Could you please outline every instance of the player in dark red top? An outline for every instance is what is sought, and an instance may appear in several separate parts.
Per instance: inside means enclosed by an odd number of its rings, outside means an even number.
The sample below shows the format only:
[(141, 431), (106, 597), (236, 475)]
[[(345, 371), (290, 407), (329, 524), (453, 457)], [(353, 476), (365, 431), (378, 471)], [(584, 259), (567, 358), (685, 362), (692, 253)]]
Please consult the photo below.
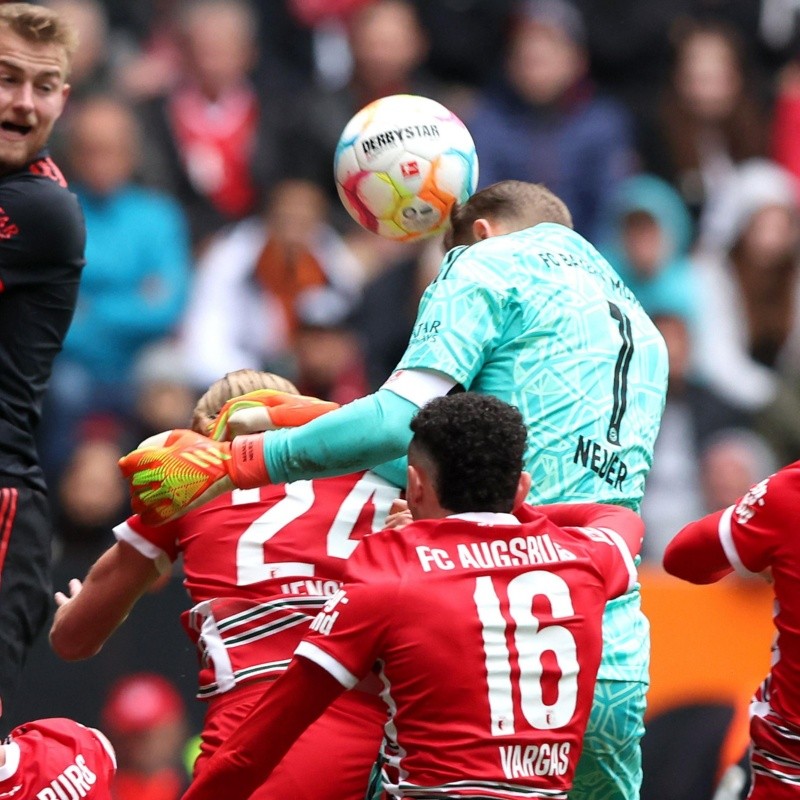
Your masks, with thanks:
[[(84, 256), (85, 228), (78, 202), (44, 149), (54, 124), (62, 112), (69, 90), (66, 79), (77, 39), (72, 28), (52, 11), (34, 4), (12, 3), (0, 5), (0, 632), (0, 699), (8, 712), (26, 653), (49, 614), (51, 532), (45, 486), (33, 436), (41, 411), (42, 396), (50, 376), (53, 359), (60, 350), (73, 314)], [(7, 730), (10, 721), (7, 715), (0, 726)]]
[(111, 800), (111, 783), (116, 770), (115, 754), (111, 744), (101, 732), (65, 718), (52, 718), (33, 721), (16, 727), (0, 748), (0, 797), (16, 800)]
[[(632, 557), (639, 549), (643, 528), (638, 515), (620, 507), (594, 506), (523, 507), (523, 524), (511, 512), (526, 497), (531, 478), (521, 470), (527, 432), (518, 410), (491, 396), (464, 393), (432, 400), (415, 416), (409, 457), (407, 498), (416, 523), (364, 538), (350, 562), (353, 580), (330, 599), (297, 649), (291, 665), (209, 763), (183, 800), (244, 800), (281, 760), (297, 736), (336, 698), (376, 667), (389, 713), (382, 753), (385, 796), (417, 798), (566, 798), (581, 749), (601, 652), (601, 618), (607, 600), (628, 591), (637, 578)], [(563, 529), (554, 522), (568, 519), (586, 527)]]
[(751, 705), (751, 763), (752, 779), (751, 800), (800, 799), (800, 591), (800, 535), (800, 465), (799, 461), (785, 467), (752, 487), (735, 505), (708, 515), (684, 527), (666, 548), (663, 567), (670, 573), (693, 583), (703, 584), (714, 582), (734, 571), (750, 576), (761, 574), (773, 581), (776, 602), (775, 623), (777, 635), (773, 648), (770, 674), (756, 692)]
[[(73, 582), (74, 600), (63, 597), (50, 634), (55, 651), (69, 660), (94, 655), (162, 570), (182, 556), (185, 584), (194, 606), (182, 616), (185, 629), (199, 650), (199, 698), (209, 701), (195, 773), (200, 774), (207, 759), (231, 735), (269, 682), (285, 671), (300, 640), (315, 616), (341, 587), (349, 556), (365, 533), (380, 530), (399, 489), (372, 472), (231, 492), (175, 521), (156, 527), (147, 526), (135, 515), (114, 529), (118, 542), (94, 565), (83, 586)], [(365, 794), (371, 767), (377, 755), (386, 714), (375, 685), (371, 692), (357, 690), (337, 704), (307, 733), (294, 755), (252, 796), (258, 800), (320, 800), (360, 800)], [(266, 373), (242, 370), (217, 382), (199, 402), (193, 428), (206, 432), (210, 418), (228, 398), (261, 387), (297, 392), (289, 382)]]

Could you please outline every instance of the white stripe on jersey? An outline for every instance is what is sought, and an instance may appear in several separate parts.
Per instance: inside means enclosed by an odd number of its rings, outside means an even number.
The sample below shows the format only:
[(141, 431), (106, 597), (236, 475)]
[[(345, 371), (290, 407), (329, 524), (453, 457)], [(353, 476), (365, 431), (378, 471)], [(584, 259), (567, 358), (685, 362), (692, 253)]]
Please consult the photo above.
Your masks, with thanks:
[(594, 541), (598, 541), (598, 533), (602, 536), (601, 540), (607, 542), (610, 546), (614, 546), (620, 553), (628, 575), (628, 582), (626, 590), (623, 594), (631, 591), (637, 585), (638, 579), (638, 574), (633, 557), (627, 544), (622, 536), (612, 529), (595, 527), (570, 527), (571, 531), (579, 532)]
[(353, 674), (337, 660), (316, 645), (306, 641), (301, 641), (295, 651), (296, 655), (306, 658), (319, 666), (326, 671), (347, 689), (351, 689), (358, 684), (359, 678)]
[(499, 782), (474, 780), (462, 780), (434, 786), (424, 787), (404, 782), (399, 785), (396, 796), (403, 798), (414, 798), (414, 800), (440, 800), (460, 798), (467, 798), (471, 800), (508, 800), (517, 798), (557, 800), (567, 800), (568, 794), (561, 790), (527, 787)]
[(735, 506), (729, 506), (723, 513), (718, 524), (718, 533), (721, 545), (726, 557), (731, 565), (737, 573), (745, 577), (752, 577), (758, 575), (745, 567), (739, 555), (735, 544), (733, 540), (731, 521)]
[[(308, 625), (310, 617), (303, 613), (297, 613), (273, 622), (249, 629), (246, 631), (235, 636), (226, 635), (223, 639), (224, 645), (228, 648), (246, 645), (292, 627), (303, 624)], [(323, 604), (319, 604), (321, 609)]]
[(295, 627), (303, 625), (307, 626), (329, 598), (323, 595), (283, 597), (267, 601), (219, 619), (214, 614), (214, 600), (204, 601), (191, 608), (192, 629), (199, 632), (197, 644), (203, 664), (212, 668), (215, 680), (199, 685), (197, 696), (202, 699), (231, 690), (242, 680), (282, 672), (287, 668), (290, 659), (265, 661), (263, 652), (257, 648), (238, 656), (239, 661), (244, 660), (245, 665), (234, 668), (231, 658), (231, 650), (252, 644)]
[(612, 540), (620, 552), (629, 576), (629, 582), (625, 592), (630, 592), (636, 585), (638, 578), (638, 574), (634, 559), (627, 544), (621, 535), (612, 529), (606, 528), (597, 528), (608, 535)]
[[(269, 600), (237, 613), (228, 616), (218, 622), (219, 631), (227, 631), (231, 628), (251, 622), (256, 619), (287, 609), (301, 613), (304, 606), (312, 609), (313, 613), (305, 615), (310, 621), (324, 605), (328, 601), (329, 597), (322, 595), (295, 595), (274, 600)], [(199, 604), (196, 609), (203, 604)]]
[(420, 408), (432, 399), (445, 395), (456, 385), (456, 381), (443, 373), (427, 369), (405, 369), (394, 372), (381, 387), (409, 401)]
[[(273, 662), (266, 662), (262, 664), (258, 664), (237, 670), (233, 672), (234, 682), (237, 683), (243, 680), (261, 676), (272, 675), (276, 675), (285, 671), (288, 667), (290, 660), (286, 659)], [(211, 683), (200, 685), (197, 694), (198, 699), (202, 699), (225, 692), (216, 681)]]
[(115, 770), (117, 769), (117, 763), (116, 754), (113, 746), (106, 736), (98, 729), (94, 728), (88, 728), (98, 739), (111, 759)]
[(166, 552), (138, 534), (126, 521), (119, 524), (112, 529), (117, 541), (123, 541), (132, 547), (143, 556), (153, 561), (160, 574), (167, 572), (171, 567), (171, 562)]
[(19, 745), (15, 742), (11, 741), (5, 745), (5, 763), (0, 768), (0, 781), (5, 781), (15, 775), (19, 767), (20, 759), (20, 750)]
[(211, 600), (199, 604), (192, 609), (193, 614), (205, 614), (201, 627), (198, 642), (203, 660), (210, 660), (213, 664), (214, 673), (219, 692), (229, 691), (235, 687), (236, 683), (234, 671), (221, 634), (211, 608)]

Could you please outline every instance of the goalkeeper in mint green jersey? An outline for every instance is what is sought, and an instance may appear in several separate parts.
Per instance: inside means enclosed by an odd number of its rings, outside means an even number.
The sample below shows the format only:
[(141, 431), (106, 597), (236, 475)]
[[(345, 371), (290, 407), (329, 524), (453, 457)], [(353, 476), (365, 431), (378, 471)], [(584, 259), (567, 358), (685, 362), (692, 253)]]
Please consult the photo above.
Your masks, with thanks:
[[(533, 476), (530, 503), (603, 502), (639, 508), (665, 401), (668, 368), (666, 348), (660, 334), (620, 278), (591, 244), (573, 231), (569, 211), (560, 199), (540, 185), (506, 180), (482, 190), (453, 212), (450, 245), (438, 274), (424, 294), (407, 350), (396, 370), (380, 390), (297, 428), (238, 436), (231, 442), (213, 442), (167, 448), (142, 448), (125, 457), (120, 464), (131, 485), (134, 509), (150, 522), (164, 521), (228, 490), (356, 471), (403, 457), (411, 436), (409, 422), (419, 407), (434, 397), (462, 389), (492, 394), (521, 409), (529, 431), (526, 468)], [(609, 603), (604, 620), (604, 646), (593, 711), (571, 797), (581, 800), (631, 800), (638, 797), (641, 780), (640, 750), (648, 675), (649, 631), (637, 590)], [(259, 426), (251, 406), (240, 412), (249, 414), (249, 430), (269, 428), (269, 413)], [(239, 412), (235, 405), (223, 410), (232, 425)]]

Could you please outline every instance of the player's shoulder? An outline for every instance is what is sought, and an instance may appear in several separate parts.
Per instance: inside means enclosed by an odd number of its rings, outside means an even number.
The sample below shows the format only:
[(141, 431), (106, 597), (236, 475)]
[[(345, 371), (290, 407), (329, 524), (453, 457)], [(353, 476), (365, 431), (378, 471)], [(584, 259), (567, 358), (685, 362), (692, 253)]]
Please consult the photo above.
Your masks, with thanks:
[(17, 740), (23, 737), (32, 741), (58, 741), (62, 743), (72, 743), (75, 739), (90, 735), (89, 729), (72, 719), (59, 717), (44, 718), (26, 722), (14, 728), (9, 735), (12, 740)]
[(432, 528), (436, 526), (434, 520), (420, 520), (399, 529), (388, 529), (369, 534), (363, 538), (351, 558), (351, 573), (359, 579), (373, 580), (379, 575), (387, 579), (405, 574), (414, 562), (414, 555), (419, 544), (432, 538)]
[(77, 197), (70, 189), (62, 173), (49, 156), (43, 155), (22, 168), (0, 177), (0, 197), (7, 202), (13, 202), (23, 209), (28, 206), (36, 207), (46, 203), (55, 205), (55, 210), (80, 208)]
[(69, 258), (72, 253), (82, 255), (85, 239), (85, 230), (83, 214), (77, 196), (69, 190), (60, 172), (48, 157), (30, 163), (25, 169), (13, 172), (0, 178), (0, 239), (21, 239), (41, 255), (43, 251), (63, 252), (63, 257)]
[(776, 472), (753, 485), (733, 508), (733, 520), (742, 523), (748, 522), (756, 516), (760, 516), (759, 511), (776, 514), (782, 518), (787, 515), (792, 519), (797, 519), (800, 513), (800, 461), (796, 461), (780, 469)]

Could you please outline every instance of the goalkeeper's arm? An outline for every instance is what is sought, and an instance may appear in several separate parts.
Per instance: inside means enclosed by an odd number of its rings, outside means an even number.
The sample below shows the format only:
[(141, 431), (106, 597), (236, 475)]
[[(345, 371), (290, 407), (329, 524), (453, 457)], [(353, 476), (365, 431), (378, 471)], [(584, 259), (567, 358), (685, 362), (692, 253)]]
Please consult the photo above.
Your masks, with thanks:
[(263, 436), (263, 455), (270, 483), (279, 483), (349, 473), (375, 466), (402, 456), (406, 453), (411, 438), (410, 421), (418, 409), (415, 404), (386, 389), (380, 389), (375, 393), (327, 414), (301, 427), (275, 431)]
[[(189, 432), (175, 431), (171, 446), (144, 446), (120, 459), (120, 467), (131, 487), (133, 508), (147, 524), (160, 524), (235, 488), (253, 488), (258, 486), (348, 473), (381, 465), (382, 471), (405, 454), (411, 438), (410, 422), (419, 407), (430, 399), (447, 393), (456, 383), (442, 374), (413, 371), (408, 380), (401, 379), (371, 395), (328, 413), (298, 428), (238, 436), (230, 442), (203, 437), (185, 438)], [(397, 482), (396, 471), (386, 479)]]
[(392, 388), (381, 388), (375, 393), (329, 413), (301, 427), (271, 432), (263, 437), (264, 464), (270, 483), (277, 483), (349, 473), (383, 464), (406, 455), (411, 436), (410, 423), (417, 410), (429, 400), (447, 394), (457, 383), (440, 372), (414, 369), (396, 373), (387, 382)]

